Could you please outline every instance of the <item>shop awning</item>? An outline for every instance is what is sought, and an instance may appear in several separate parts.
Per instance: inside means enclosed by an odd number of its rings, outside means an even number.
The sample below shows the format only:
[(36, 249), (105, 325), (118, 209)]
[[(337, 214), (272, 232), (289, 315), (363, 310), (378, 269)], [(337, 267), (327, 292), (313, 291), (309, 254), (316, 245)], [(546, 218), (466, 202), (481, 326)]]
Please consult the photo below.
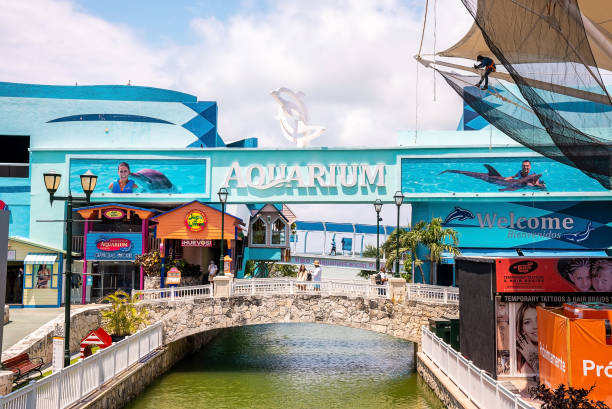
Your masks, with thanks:
[(57, 256), (56, 254), (27, 254), (24, 260), (24, 264), (52, 264), (56, 262)]

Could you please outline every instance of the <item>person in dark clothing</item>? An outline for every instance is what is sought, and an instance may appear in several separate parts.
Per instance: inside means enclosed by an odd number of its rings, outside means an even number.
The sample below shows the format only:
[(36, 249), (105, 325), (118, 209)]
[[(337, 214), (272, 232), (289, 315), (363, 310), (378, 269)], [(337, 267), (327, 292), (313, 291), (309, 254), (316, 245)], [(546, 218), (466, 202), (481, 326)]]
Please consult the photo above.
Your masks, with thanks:
[(476, 60), (480, 63), (474, 66), (475, 69), (481, 68), (485, 68), (484, 74), (482, 76), (480, 81), (476, 84), (479, 88), (484, 78), (484, 87), (481, 89), (485, 90), (488, 89), (488, 77), (490, 73), (496, 71), (496, 67), (494, 62), (491, 58), (482, 56), (483, 55), (478, 55)]

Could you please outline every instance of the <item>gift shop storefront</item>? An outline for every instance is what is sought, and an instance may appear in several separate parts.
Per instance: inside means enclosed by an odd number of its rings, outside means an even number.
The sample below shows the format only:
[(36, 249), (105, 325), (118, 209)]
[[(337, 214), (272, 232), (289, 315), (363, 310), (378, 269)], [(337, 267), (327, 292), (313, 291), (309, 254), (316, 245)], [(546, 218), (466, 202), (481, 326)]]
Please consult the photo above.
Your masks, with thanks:
[[(241, 245), (243, 220), (227, 213), (223, 213), (215, 208), (198, 201), (192, 201), (166, 212), (152, 217), (151, 221), (156, 223), (156, 236), (160, 241), (160, 251), (164, 260), (171, 258), (176, 259), (181, 259), (192, 265), (200, 265), (200, 270), (205, 276), (208, 272), (207, 267), (212, 260), (218, 266), (221, 254), (221, 240), (224, 239), (224, 253), (232, 258), (227, 273), (236, 273), (236, 248)], [(162, 268), (160, 280), (161, 287), (165, 286), (165, 272)]]
[(77, 294), (73, 295), (74, 301), (85, 303), (98, 300), (111, 293), (120, 289), (129, 293), (132, 289), (143, 289), (144, 275), (143, 269), (134, 264), (135, 257), (148, 251), (149, 231), (149, 219), (159, 211), (121, 204), (112, 203), (75, 209), (77, 213), (84, 219), (83, 251), (82, 271), (74, 270), (75, 275), (80, 273), (81, 281)]

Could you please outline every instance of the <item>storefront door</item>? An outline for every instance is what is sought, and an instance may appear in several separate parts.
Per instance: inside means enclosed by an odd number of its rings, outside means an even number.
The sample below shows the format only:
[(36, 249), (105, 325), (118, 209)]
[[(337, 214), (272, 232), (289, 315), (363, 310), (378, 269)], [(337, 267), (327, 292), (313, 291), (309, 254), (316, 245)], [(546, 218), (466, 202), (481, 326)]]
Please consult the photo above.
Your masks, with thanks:
[(92, 301), (97, 302), (109, 294), (111, 294), (118, 290), (122, 290), (130, 294), (132, 289), (137, 288), (138, 284), (137, 278), (139, 273), (136, 266), (130, 262), (99, 262), (93, 264), (92, 268), (93, 286), (92, 284), (91, 297)]

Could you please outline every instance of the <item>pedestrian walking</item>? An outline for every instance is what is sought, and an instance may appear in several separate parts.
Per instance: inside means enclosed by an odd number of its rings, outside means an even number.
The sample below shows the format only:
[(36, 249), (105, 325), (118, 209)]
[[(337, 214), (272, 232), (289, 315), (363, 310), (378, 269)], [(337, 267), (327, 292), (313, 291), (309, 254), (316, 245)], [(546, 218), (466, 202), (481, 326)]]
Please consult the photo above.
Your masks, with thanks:
[[(321, 268), (319, 260), (315, 260), (313, 264), (314, 264), (314, 269), (312, 273), (312, 281), (315, 282), (321, 282), (322, 276), (322, 268)], [(320, 289), (320, 284), (316, 284), (314, 287), (316, 291)]]
[[(382, 266), (379, 273), (375, 276), (377, 286), (378, 285), (386, 285), (388, 278), (385, 266)], [(383, 296), (386, 295), (386, 288), (378, 288), (378, 292), (379, 296)]]
[[(300, 281), (307, 281), (307, 277), (308, 273), (304, 264), (301, 264), (298, 271), (297, 276), (297, 280)], [(298, 291), (299, 290), (304, 291), (307, 285), (303, 284), (297, 284)]]
[(209, 272), (208, 279), (209, 283), (211, 283), (212, 285), (214, 277), (217, 275), (218, 270), (218, 266), (215, 264), (214, 260), (210, 260), (210, 262), (208, 268), (208, 274)]

